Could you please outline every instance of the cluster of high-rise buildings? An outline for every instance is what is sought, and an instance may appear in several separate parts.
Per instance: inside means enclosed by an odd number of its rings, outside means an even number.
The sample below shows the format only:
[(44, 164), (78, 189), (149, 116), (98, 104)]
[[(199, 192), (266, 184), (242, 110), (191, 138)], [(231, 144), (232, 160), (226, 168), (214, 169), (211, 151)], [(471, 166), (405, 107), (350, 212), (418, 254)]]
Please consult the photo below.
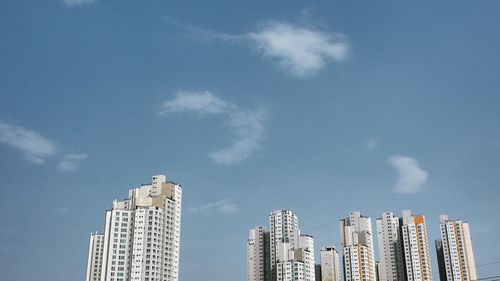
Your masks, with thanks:
[(87, 268), (86, 281), (177, 281), (179, 269), (179, 254), (182, 187), (178, 184), (167, 181), (164, 175), (152, 176), (152, 182), (129, 190), (128, 198), (120, 201), (114, 201), (111, 209), (106, 212), (104, 234), (92, 233), (90, 237)]
[[(403, 211), (401, 218), (390, 212), (385, 212), (376, 221), (376, 226), (379, 256), (376, 260), (371, 218), (354, 211), (339, 222), (341, 236), (341, 252), (334, 246), (323, 246), (320, 251), (320, 260), (317, 264), (313, 236), (301, 233), (297, 215), (289, 210), (278, 210), (270, 213), (268, 226), (259, 226), (251, 229), (247, 244), (247, 257), (248, 281), (340, 281), (341, 273), (345, 281), (432, 281), (430, 252), (425, 217), (421, 215), (414, 215), (409, 211)], [(129, 190), (127, 199), (113, 202), (110, 210), (106, 211), (104, 233), (91, 233), (89, 246), (86, 281), (177, 281), (179, 272), (179, 257), (182, 189), (180, 185), (166, 180), (165, 175), (155, 175), (149, 183)], [(440, 218), (441, 239), (435, 242), (441, 281), (474, 281), (478, 279), (470, 232), (468, 223), (461, 220), (454, 220), (443, 214)]]
[[(383, 213), (381, 218), (376, 219), (376, 226), (379, 256), (376, 260), (371, 218), (356, 212), (351, 212), (348, 217), (340, 220), (341, 244), (341, 255), (335, 246), (325, 246), (321, 248), (320, 261), (316, 265), (314, 251), (314, 236), (301, 234), (297, 217), (291, 210), (277, 210), (269, 214), (269, 227), (259, 226), (251, 229), (247, 244), (247, 253), (248, 281), (340, 281), (342, 269), (344, 281), (432, 281), (432, 276), (430, 252), (425, 217), (421, 215), (414, 215), (407, 209), (400, 218), (389, 212)], [(438, 260), (440, 281), (477, 281), (477, 272), (468, 222), (453, 220), (442, 214), (440, 221), (441, 239), (435, 242)], [(338, 256), (342, 255), (342, 265)]]

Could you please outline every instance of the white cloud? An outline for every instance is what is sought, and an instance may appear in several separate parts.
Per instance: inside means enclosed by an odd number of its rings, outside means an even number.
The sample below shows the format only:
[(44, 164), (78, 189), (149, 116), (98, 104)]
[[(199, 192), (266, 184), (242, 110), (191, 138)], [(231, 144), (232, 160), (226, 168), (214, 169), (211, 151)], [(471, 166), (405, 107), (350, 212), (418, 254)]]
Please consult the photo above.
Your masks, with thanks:
[(200, 206), (194, 206), (189, 208), (188, 211), (195, 213), (207, 214), (211, 212), (218, 212), (227, 214), (234, 213), (238, 211), (239, 211), (238, 205), (232, 202), (232, 200), (228, 199), (222, 199), (217, 201), (208, 203), (204, 205)]
[(36, 164), (43, 164), (46, 160), (48, 158), (56, 154), (57, 150), (57, 145), (52, 141), (42, 136), (38, 133), (32, 130), (24, 128), (20, 126), (9, 124), (0, 120), (0, 143), (8, 145), (17, 149), (22, 152), (26, 159)]
[(81, 6), (84, 5), (97, 3), (100, 1), (98, 0), (60, 0), (63, 4), (69, 7)]
[(404, 156), (395, 155), (388, 158), (389, 163), (397, 170), (399, 175), (398, 180), (393, 190), (393, 191), (397, 193), (408, 194), (414, 194), (422, 191), (422, 187), (426, 182), (428, 178), (428, 172), (421, 168), (417, 160), (410, 157)]
[[(62, 152), (60, 147), (55, 142), (44, 137), (36, 131), (16, 125), (10, 124), (4, 121), (0, 120), (0, 144), (4, 144), (15, 148), (21, 152), (28, 161), (40, 165), (45, 163), (50, 158), (56, 156)], [(66, 154), (58, 164), (58, 169), (64, 171), (73, 171), (77, 169), (79, 162), (87, 158), (87, 154)]]
[(270, 21), (262, 25), (255, 31), (238, 34), (229, 34), (205, 29), (191, 25), (179, 22), (170, 18), (166, 18), (166, 20), (187, 30), (193, 40), (202, 41), (220, 41), (247, 46), (255, 50), (257, 53), (278, 63), (282, 69), (298, 77), (305, 77), (313, 75), (326, 66), (328, 62), (335, 61), (340, 62), (347, 58), (349, 51), (349, 46), (348, 41), (344, 35), (340, 33), (332, 33), (310, 25), (300, 24), (294, 24), (284, 21)]
[(228, 104), (224, 101), (207, 91), (199, 92), (194, 92), (178, 91), (174, 99), (164, 102), (161, 109), (160, 114), (171, 113), (194, 112), (204, 114), (213, 114), (222, 113), (228, 110)]
[(257, 47), (261, 52), (263, 56), (277, 60), (279, 64), (284, 70), (288, 71), (297, 76), (302, 77), (311, 75), (322, 69), (329, 60), (340, 61), (346, 58), (348, 51), (348, 45), (343, 35), (329, 33), (310, 27), (301, 27), (285, 22), (273, 21), (263, 26), (260, 31), (248, 33), (248, 37), (255, 42)]
[(233, 130), (235, 137), (232, 144), (230, 146), (210, 153), (210, 156), (215, 163), (229, 165), (238, 163), (248, 158), (253, 153), (260, 148), (264, 133), (264, 127), (265, 113), (263, 109), (251, 110), (241, 109), (236, 105), (225, 101), (207, 91), (199, 92), (190, 92), (182, 91), (176, 93), (175, 98), (164, 103), (158, 114), (179, 113), (188, 112), (202, 114), (218, 114), (226, 117), (229, 121), (229, 127)]
[(81, 161), (85, 160), (88, 156), (87, 154), (75, 154), (71, 153), (73, 154), (68, 154), (64, 156), (62, 160), (58, 163), (58, 169), (61, 171), (68, 171), (66, 172), (74, 171), (77, 169)]

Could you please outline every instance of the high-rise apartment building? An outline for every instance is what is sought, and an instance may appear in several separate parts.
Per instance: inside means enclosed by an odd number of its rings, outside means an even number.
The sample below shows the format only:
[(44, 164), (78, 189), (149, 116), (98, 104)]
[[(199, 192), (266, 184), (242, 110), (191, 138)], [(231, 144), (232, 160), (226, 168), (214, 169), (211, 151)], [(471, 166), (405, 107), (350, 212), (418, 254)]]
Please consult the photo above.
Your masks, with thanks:
[(113, 202), (112, 209), (107, 211), (103, 241), (102, 258), (102, 269), (99, 281), (177, 281), (179, 269), (179, 255), (181, 211), (182, 187), (174, 182), (167, 182), (164, 175), (152, 176), (152, 182), (130, 190), (127, 199)]
[(322, 248), (320, 253), (321, 273), (321, 281), (340, 281), (340, 273), (339, 254), (336, 248), (332, 246), (327, 246)]
[(278, 210), (270, 213), (269, 218), (269, 231), (264, 227), (257, 227), (250, 230), (249, 240), (247, 241), (248, 275), (248, 281), (260, 280), (269, 281), (315, 281), (314, 237), (307, 235), (302, 235), (299, 230), (297, 217), (291, 210)]
[(263, 226), (259, 226), (250, 230), (249, 238), (247, 242), (247, 260), (248, 258), (247, 267), (248, 281), (270, 281), (271, 276), (270, 267), (270, 258), (269, 251), (270, 247), (269, 242), (269, 236), (270, 234), (267, 228)]
[(384, 212), (381, 218), (376, 219), (376, 224), (378, 241), (380, 260), (378, 266), (378, 272), (380, 280), (387, 281), (405, 281), (405, 273), (404, 258), (403, 254), (400, 224), (399, 218), (394, 216), (392, 212)]
[(412, 215), (410, 210), (404, 210), (401, 224), (405, 269), (406, 280), (413, 281), (432, 281), (432, 276), (430, 254), (426, 228), (425, 217), (422, 215)]
[(104, 235), (96, 233), (91, 233), (90, 237), (88, 255), (87, 270), (86, 277), (86, 281), (100, 281), (101, 276), (103, 255), (104, 239)]
[(441, 240), (436, 241), (436, 247), (438, 259), (441, 280), (454, 281), (473, 281), (478, 279), (476, 264), (473, 251), (472, 241), (470, 233), (469, 224), (458, 219), (449, 219), (447, 215), (440, 215), (440, 222)]
[(273, 212), (269, 214), (270, 234), (270, 260), (271, 276), (271, 280), (276, 281), (277, 279), (277, 271), (276, 267), (278, 255), (279, 250), (283, 251), (285, 244), (290, 248), (294, 248), (298, 241), (298, 218), (292, 211), (288, 210), (278, 210)]
[(405, 209), (402, 218), (395, 217), (393, 213), (389, 212), (383, 213), (381, 218), (376, 220), (379, 245), (380, 259), (378, 267), (380, 281), (401, 281), (405, 280), (414, 281), (428, 281), (432, 280), (432, 275), (430, 257), (425, 220), (424, 215), (412, 215), (411, 211)]
[(298, 241), (293, 248), (287, 243), (281, 243), (277, 253), (276, 272), (276, 281), (315, 281), (316, 276), (315, 271), (314, 246), (314, 240), (312, 236), (308, 235), (298, 235)]
[(340, 220), (340, 224), (343, 252), (344, 276), (345, 281), (376, 281), (375, 264), (373, 245), (372, 233), (371, 218), (362, 215), (358, 212), (351, 212), (347, 218)]

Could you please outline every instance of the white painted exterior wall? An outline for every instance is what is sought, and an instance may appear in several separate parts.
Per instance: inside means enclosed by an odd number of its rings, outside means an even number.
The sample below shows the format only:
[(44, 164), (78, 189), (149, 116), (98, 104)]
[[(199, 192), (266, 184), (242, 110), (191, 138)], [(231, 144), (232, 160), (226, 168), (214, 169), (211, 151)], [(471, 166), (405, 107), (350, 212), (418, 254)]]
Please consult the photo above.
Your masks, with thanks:
[(321, 265), (321, 281), (340, 281), (340, 273), (339, 254), (336, 248), (332, 246), (326, 246), (321, 249), (320, 257), (321, 257), (320, 261)]
[(103, 252), (104, 246), (104, 235), (96, 233), (91, 233), (90, 237), (88, 255), (87, 270), (86, 277), (86, 281), (100, 281), (101, 274), (102, 270)]
[(129, 199), (113, 202), (112, 210), (106, 211), (106, 217), (103, 253), (103, 268), (100, 279), (102, 281), (178, 281), (181, 213), (182, 189), (180, 185), (166, 181), (166, 177), (162, 175), (152, 176), (152, 184), (142, 186), (129, 190)]
[(393, 212), (384, 212), (382, 217), (376, 220), (377, 235), (379, 250), (379, 278), (383, 281), (404, 281), (405, 277), (404, 270), (405, 272), (403, 253), (402, 244), (402, 240), (400, 236), (400, 229), (399, 218), (394, 216)]
[(304, 279), (307, 281), (315, 281), (315, 261), (314, 244), (314, 240), (313, 236), (307, 235), (300, 235), (299, 238), (298, 249), (300, 252), (299, 260), (301, 260), (304, 264)]
[(269, 248), (269, 232), (267, 228), (262, 226), (258, 226), (250, 230), (249, 237), (247, 241), (247, 281), (270, 281), (270, 271)]
[(472, 281), (478, 279), (476, 265), (473, 250), (472, 240), (470, 233), (469, 224), (460, 220), (450, 220), (447, 215), (440, 215), (440, 224), (442, 248), (447, 281)]
[(358, 212), (351, 212), (348, 218), (340, 220), (340, 225), (342, 241), (343, 251), (344, 270), (345, 274), (344, 279), (347, 281), (376, 281), (375, 265), (372, 234), (371, 218), (362, 215)]
[[(279, 249), (288, 248), (292, 248), (293, 249), (298, 241), (298, 218), (292, 211), (288, 210), (278, 210), (273, 212), (269, 214), (270, 234), (270, 258), (271, 276), (271, 280), (276, 281), (277, 279), (277, 269), (276, 265), (279, 260), (278, 259)], [(284, 243), (289, 245), (283, 245)]]
[(406, 279), (410, 281), (432, 281), (432, 276), (430, 254), (425, 221), (425, 217), (422, 215), (412, 215), (410, 210), (405, 210), (403, 213), (402, 236), (405, 262), (406, 266)]
[(278, 262), (276, 266), (277, 268), (277, 281), (306, 281), (304, 272), (305, 268), (305, 266), (303, 262), (294, 260), (289, 260), (291, 261), (284, 261)]

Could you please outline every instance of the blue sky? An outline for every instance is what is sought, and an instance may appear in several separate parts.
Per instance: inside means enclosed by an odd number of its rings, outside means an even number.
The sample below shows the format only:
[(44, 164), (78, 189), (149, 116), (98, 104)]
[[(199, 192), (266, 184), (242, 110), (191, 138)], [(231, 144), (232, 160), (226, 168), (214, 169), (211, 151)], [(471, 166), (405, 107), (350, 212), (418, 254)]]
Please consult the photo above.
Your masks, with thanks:
[[(246, 241), (249, 228), (267, 223), (269, 211), (290, 208), (298, 214), (301, 231), (315, 236), (316, 248), (329, 244), (340, 246), (338, 220), (353, 210), (375, 218), (390, 210), (399, 215), (404, 208), (426, 215), (434, 262), (433, 240), (438, 238), (439, 213), (469, 220), (479, 265), (500, 261), (500, 244), (495, 244), (500, 228), (500, 129), (500, 22), (498, 1), (378, 1), (373, 3), (346, 1), (257, 1), (237, 3), (233, 1), (175, 1), (60, 0), (32, 1), (2, 0), (0, 4), (0, 269), (5, 280), (30, 281), (84, 279), (89, 232), (102, 229), (105, 211), (114, 199), (125, 198), (128, 189), (149, 181), (152, 174), (163, 174), (184, 187), (184, 206), (181, 249), (181, 280), (246, 281)], [(497, 265), (478, 267), (482, 277), (498, 274)], [(436, 263), (432, 269), (437, 279)]]

